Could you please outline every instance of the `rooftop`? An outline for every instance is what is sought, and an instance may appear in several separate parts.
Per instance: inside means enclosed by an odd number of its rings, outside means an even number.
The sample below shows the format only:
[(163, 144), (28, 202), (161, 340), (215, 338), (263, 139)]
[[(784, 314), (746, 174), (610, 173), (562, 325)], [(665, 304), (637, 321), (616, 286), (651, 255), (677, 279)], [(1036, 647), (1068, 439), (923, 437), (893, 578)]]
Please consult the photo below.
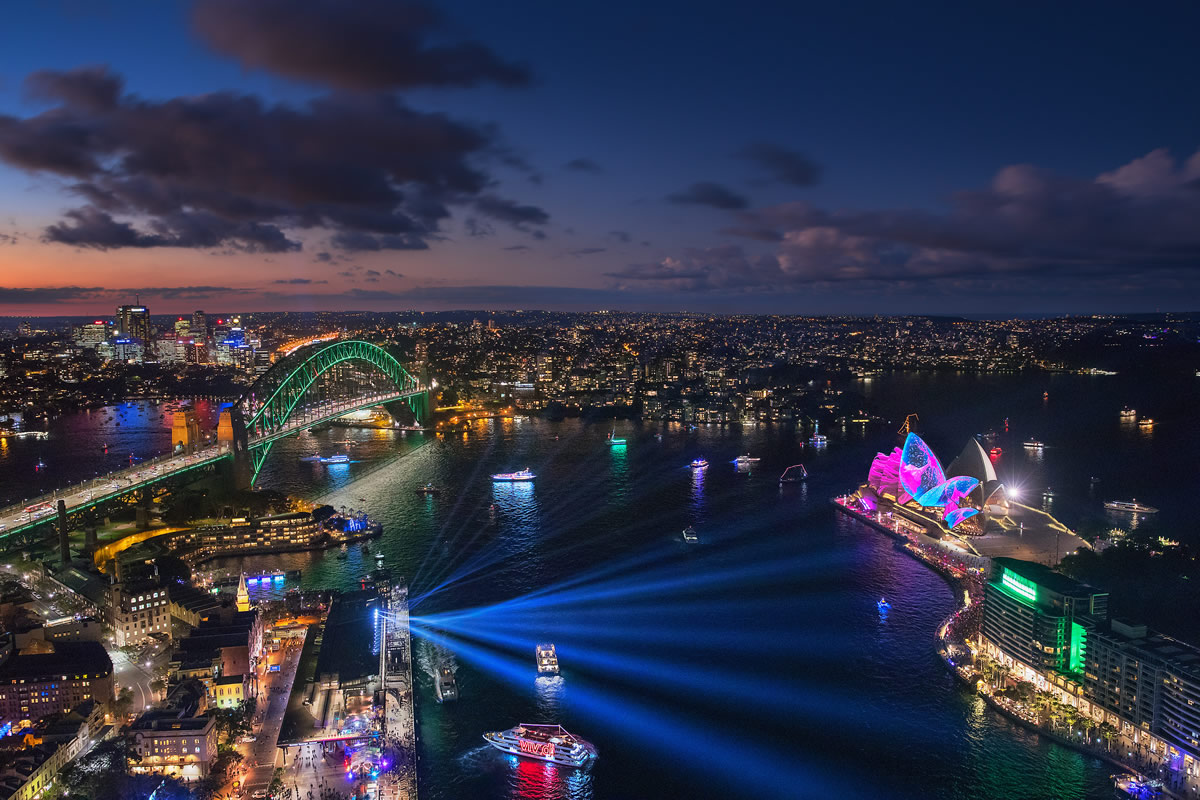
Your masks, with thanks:
[(96, 677), (102, 677), (112, 673), (112, 662), (102, 643), (91, 641), (53, 642), (53, 652), (32, 654), (13, 654), (0, 667), (0, 680), (40, 680), (57, 676), (90, 675)]

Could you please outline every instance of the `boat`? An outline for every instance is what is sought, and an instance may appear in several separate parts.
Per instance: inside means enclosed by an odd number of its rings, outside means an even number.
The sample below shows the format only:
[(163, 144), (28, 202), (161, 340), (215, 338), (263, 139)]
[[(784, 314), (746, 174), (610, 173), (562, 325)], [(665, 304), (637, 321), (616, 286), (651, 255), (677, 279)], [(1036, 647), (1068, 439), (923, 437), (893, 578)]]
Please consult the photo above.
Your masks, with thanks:
[(683, 541), (689, 543), (695, 543), (699, 541), (698, 536), (694, 527), (689, 525), (682, 532)]
[(300, 461), (305, 462), (316, 462), (321, 461), (321, 456), (318, 454), (310, 454), (312, 455), (303, 456), (299, 458)]
[(993, 457), (998, 457), (1002, 455), (1003, 451), (1001, 447), (994, 447), (989, 450), (989, 454)]
[(1044, 442), (1041, 441), (1035, 438), (1031, 438), (1024, 442), (1024, 447), (1028, 449), (1037, 449), (1039, 450), (1044, 448)]
[(615, 437), (615, 426), (607, 439), (610, 446), (622, 446), (626, 444), (626, 438), (621, 438)]
[(1138, 421), (1139, 427), (1143, 427), (1148, 428), (1153, 427), (1155, 423), (1153, 418), (1144, 418)]
[(338, 553), (336, 557), (339, 561), (343, 560), (347, 560), (348, 556), (347, 552), (343, 550)]
[(592, 744), (569, 733), (561, 725), (543, 724), (522, 724), (504, 731), (484, 733), (483, 737), (488, 744), (503, 752), (572, 767), (584, 767), (597, 757), (597, 751)]
[(827, 437), (819, 432), (819, 422), (814, 424), (814, 433), (809, 439), (809, 444), (818, 448), (823, 447), (827, 445)]
[(332, 456), (318, 458), (319, 462), (323, 464), (347, 464), (352, 462), (349, 456), (345, 454), (337, 454)]
[(456, 682), (453, 671), (448, 667), (441, 667), (434, 677), (435, 691), (438, 702), (442, 703), (457, 700), (459, 696)]
[(1137, 416), (1136, 410), (1126, 406), (1118, 413), (1122, 420), (1135, 420)]
[(690, 462), (690, 467), (694, 470), (701, 470), (706, 469), (709, 464), (705, 459), (701, 458), (696, 458)]
[(1149, 514), (1158, 512), (1157, 508), (1141, 504), (1134, 499), (1130, 501), (1106, 501), (1103, 506), (1109, 510), (1134, 513), (1142, 513)]
[(1046, 498), (1053, 498), (1057, 496), (1056, 492), (1054, 491), (1052, 487), (1046, 487), (1042, 494)]
[(416, 488), (416, 493), (423, 495), (434, 495), (440, 493), (440, 489), (436, 487), (431, 483), (428, 483), (423, 486)]
[(559, 672), (559, 663), (557, 658), (555, 645), (551, 643), (536, 644), (535, 650), (537, 666), (539, 674), (552, 674), (557, 675)]
[(781, 475), (779, 479), (779, 485), (802, 482), (807, 478), (808, 474), (803, 464), (797, 464), (788, 467)]
[(748, 454), (738, 456), (734, 459), (734, 463), (739, 466), (744, 466), (761, 461), (761, 458), (757, 457), (753, 457)]
[(509, 473), (500, 473), (491, 475), (492, 480), (498, 482), (528, 482), (533, 480), (536, 476), (527, 468), (517, 472)]
[(881, 597), (881, 598), (877, 603), (877, 607), (880, 612), (885, 612), (890, 609), (891, 605), (886, 599)]

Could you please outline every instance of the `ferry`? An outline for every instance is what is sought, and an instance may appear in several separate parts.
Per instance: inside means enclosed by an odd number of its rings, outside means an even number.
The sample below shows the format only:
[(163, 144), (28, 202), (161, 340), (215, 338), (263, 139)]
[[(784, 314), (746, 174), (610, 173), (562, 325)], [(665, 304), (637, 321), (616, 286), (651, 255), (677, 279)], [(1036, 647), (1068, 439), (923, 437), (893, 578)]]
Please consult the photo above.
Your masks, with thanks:
[(704, 458), (698, 458), (691, 461), (689, 466), (694, 470), (702, 470), (707, 468), (709, 464)]
[(483, 737), (488, 744), (504, 752), (572, 767), (584, 767), (597, 757), (597, 751), (592, 744), (569, 733), (561, 725), (539, 724), (522, 724), (505, 731), (484, 733)]
[(615, 437), (615, 426), (607, 439), (610, 446), (622, 446), (626, 445), (626, 438), (621, 438)]
[(1157, 508), (1141, 504), (1134, 500), (1128, 501), (1106, 501), (1103, 506), (1109, 510), (1136, 513), (1142, 513), (1149, 514), (1158, 512)]
[(796, 464), (788, 467), (781, 475), (779, 479), (779, 485), (802, 482), (807, 478), (808, 474), (803, 464)]
[(1136, 410), (1126, 406), (1120, 411), (1119, 415), (1122, 420), (1135, 420), (1137, 416)]
[(827, 445), (827, 437), (819, 432), (819, 422), (814, 424), (814, 433), (809, 439), (809, 444), (816, 448), (820, 448)]
[(1138, 421), (1139, 427), (1149, 428), (1154, 426), (1155, 422), (1154, 422), (1153, 418), (1144, 418)]
[(434, 680), (436, 697), (439, 703), (447, 702), (457, 700), (459, 696), (456, 682), (453, 671), (448, 667), (441, 667), (435, 676)]
[(557, 658), (555, 645), (551, 643), (536, 644), (535, 650), (538, 672), (540, 674), (550, 674), (557, 675), (559, 672), (559, 663)]
[(318, 458), (319, 462), (323, 464), (347, 464), (352, 462), (349, 456), (345, 454), (338, 454), (331, 456)]
[(500, 473), (491, 475), (492, 480), (498, 482), (531, 482), (536, 476), (527, 468), (517, 472), (509, 473)]
[(1039, 450), (1044, 448), (1044, 442), (1041, 441), (1035, 438), (1031, 438), (1024, 442), (1024, 447), (1028, 449), (1035, 449)]
[(695, 543), (699, 541), (698, 536), (694, 527), (689, 525), (682, 532), (683, 541), (689, 543)]
[(423, 486), (416, 488), (416, 493), (423, 495), (435, 495), (442, 491), (431, 483), (428, 483)]
[(757, 457), (753, 457), (748, 454), (740, 455), (734, 459), (734, 463), (739, 466), (746, 466), (761, 461), (761, 458)]

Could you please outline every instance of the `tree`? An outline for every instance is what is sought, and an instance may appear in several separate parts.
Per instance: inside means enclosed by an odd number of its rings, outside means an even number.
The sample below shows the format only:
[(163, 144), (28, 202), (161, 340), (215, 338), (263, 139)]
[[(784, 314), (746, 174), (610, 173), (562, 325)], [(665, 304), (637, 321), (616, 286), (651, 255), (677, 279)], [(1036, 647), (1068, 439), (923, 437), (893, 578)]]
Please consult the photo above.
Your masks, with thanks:
[(128, 687), (122, 688), (117, 697), (112, 703), (113, 715), (121, 720), (128, 716), (132, 709), (134, 699), (132, 690)]
[(152, 691), (157, 694), (165, 690), (166, 686), (166, 681), (160, 678), (156, 678), (150, 682), (149, 686)]
[(1107, 722), (1105, 722), (1100, 725), (1100, 735), (1104, 740), (1106, 745), (1106, 749), (1111, 750), (1112, 742), (1118, 737), (1118, 732), (1114, 726)]

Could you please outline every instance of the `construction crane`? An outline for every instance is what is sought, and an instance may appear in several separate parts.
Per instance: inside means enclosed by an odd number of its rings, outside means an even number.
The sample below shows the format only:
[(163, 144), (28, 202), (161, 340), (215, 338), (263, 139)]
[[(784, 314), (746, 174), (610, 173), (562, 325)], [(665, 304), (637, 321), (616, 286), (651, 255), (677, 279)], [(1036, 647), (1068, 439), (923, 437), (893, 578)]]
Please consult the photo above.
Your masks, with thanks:
[(901, 435), (906, 435), (911, 432), (915, 426), (915, 423), (919, 421), (918, 415), (914, 413), (907, 415), (903, 424), (898, 433)]

